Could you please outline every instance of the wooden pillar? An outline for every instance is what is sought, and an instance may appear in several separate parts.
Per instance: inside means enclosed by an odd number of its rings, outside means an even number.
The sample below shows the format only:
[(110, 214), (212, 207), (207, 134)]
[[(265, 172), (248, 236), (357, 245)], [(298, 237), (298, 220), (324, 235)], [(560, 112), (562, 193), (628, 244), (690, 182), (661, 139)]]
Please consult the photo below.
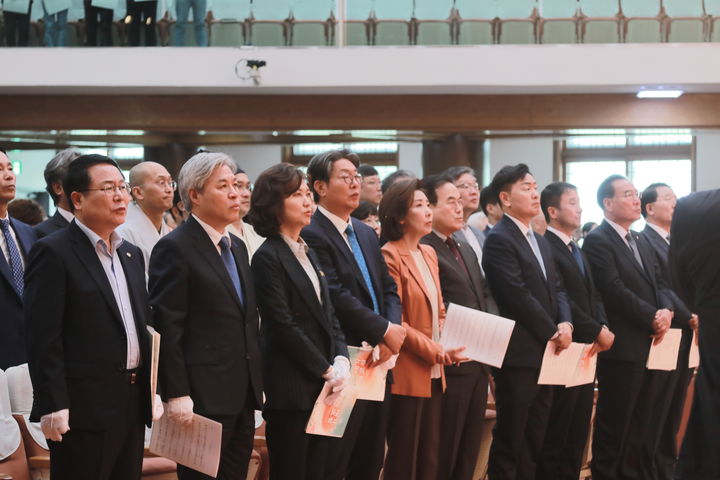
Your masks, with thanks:
[(154, 161), (164, 166), (175, 180), (177, 176), (182, 166), (195, 152), (195, 148), (190, 147), (176, 143), (170, 143), (163, 146), (151, 146), (145, 147), (144, 161)]
[(481, 178), (483, 162), (483, 141), (472, 140), (467, 138), (465, 135), (457, 133), (448, 136), (441, 140), (427, 140), (423, 141), (423, 171), (425, 175), (430, 175), (439, 173), (452, 166), (468, 166), (474, 169), (478, 178)]

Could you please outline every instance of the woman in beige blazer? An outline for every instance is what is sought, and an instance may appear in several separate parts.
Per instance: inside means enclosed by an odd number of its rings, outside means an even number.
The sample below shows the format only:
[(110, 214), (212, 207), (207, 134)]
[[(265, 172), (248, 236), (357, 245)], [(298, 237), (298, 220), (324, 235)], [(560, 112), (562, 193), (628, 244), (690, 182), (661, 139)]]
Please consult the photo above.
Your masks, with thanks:
[(445, 314), (439, 280), (437, 258), (433, 248), (419, 243), (421, 238), (432, 231), (432, 213), (426, 196), (416, 178), (398, 181), (384, 195), (379, 208), (383, 236), (388, 242), (381, 248), (390, 273), (396, 281), (403, 310), (402, 319), (407, 335), (393, 371), (391, 410), (388, 439), (388, 450), (383, 477), (391, 479), (437, 479), (439, 440), (442, 395), (445, 385), (443, 366), (465, 360), (461, 353), (464, 348), (445, 351), (439, 343), (440, 333)]

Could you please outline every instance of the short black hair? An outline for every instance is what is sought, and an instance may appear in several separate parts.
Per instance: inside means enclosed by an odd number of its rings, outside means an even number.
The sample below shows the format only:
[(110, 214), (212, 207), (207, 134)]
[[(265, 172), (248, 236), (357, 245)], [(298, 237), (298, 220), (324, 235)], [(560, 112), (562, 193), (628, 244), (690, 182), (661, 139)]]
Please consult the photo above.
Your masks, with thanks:
[(598, 227), (597, 223), (590, 221), (591, 222), (587, 222), (583, 225), (581, 231), (582, 229), (583, 234), (586, 234), (591, 232), (593, 228)]
[(477, 179), (477, 176), (475, 172), (471, 167), (467, 166), (456, 166), (452, 167), (449, 167), (442, 173), (447, 176), (451, 179), (452, 183), (453, 182), (457, 181), (462, 175), (467, 174), (471, 175)]
[(526, 164), (521, 163), (516, 165), (507, 165), (501, 168), (495, 175), (489, 187), (490, 187), (497, 204), (500, 205), (499, 193), (503, 192), (509, 192), (513, 184), (523, 179), (526, 175), (531, 174), (529, 168)]
[(34, 200), (25, 198), (11, 200), (8, 205), (7, 208), (8, 215), (29, 225), (34, 226), (42, 222), (45, 217), (45, 212), (41, 205)]
[(377, 206), (367, 201), (361, 201), (359, 205), (351, 214), (351, 216), (359, 220), (366, 220), (369, 216), (373, 215), (378, 216), (378, 210)]
[(416, 175), (412, 171), (402, 169), (398, 169), (383, 179), (381, 185), (381, 190), (384, 195), (391, 185), (402, 178), (416, 178)]
[(613, 198), (615, 194), (615, 191), (613, 183), (618, 180), (628, 180), (625, 176), (617, 174), (613, 174), (608, 177), (602, 181), (598, 188), (597, 193), (597, 202), (600, 208), (605, 211), (604, 203), (604, 199), (609, 198)]
[(421, 181), (416, 178), (403, 178), (393, 184), (383, 196), (379, 206), (379, 218), (381, 225), (381, 237), (389, 241), (399, 240), (404, 235), (404, 227), (401, 221), (404, 220), (412, 204), (415, 191), (422, 190)]
[(495, 205), (499, 205), (499, 201), (497, 195), (493, 192), (492, 188), (488, 185), (482, 189), (480, 193), (480, 197), (479, 201), (481, 209), (486, 216), (488, 216), (487, 206), (490, 204)]
[(272, 166), (262, 172), (255, 183), (251, 198), (251, 208), (248, 216), (257, 233), (265, 237), (275, 236), (279, 234), (280, 223), (284, 207), (284, 199), (299, 189), (305, 176), (297, 167), (288, 163), (281, 163)]
[(334, 163), (342, 159), (347, 159), (357, 168), (360, 164), (360, 160), (358, 155), (345, 148), (340, 150), (330, 150), (316, 155), (310, 160), (307, 169), (308, 182), (316, 204), (320, 198), (314, 188), (314, 183), (317, 181), (329, 182)]
[(60, 199), (53, 189), (53, 184), (58, 183), (62, 184), (64, 178), (67, 172), (69, 164), (81, 155), (79, 151), (72, 148), (68, 148), (57, 153), (46, 166), (43, 173), (46, 184), (46, 190), (56, 206)]
[[(103, 164), (112, 165), (122, 173), (121, 169), (115, 161), (109, 157), (97, 154), (90, 154), (77, 157), (69, 166), (63, 182), (63, 188), (68, 200), (73, 192), (86, 192), (90, 185), (90, 179), (88, 171), (92, 166)], [(70, 201), (70, 206), (71, 212), (74, 212), (74, 203)]]
[(235, 175), (240, 174), (247, 174), (240, 166), (236, 164), (236, 168), (234, 173)]
[(658, 182), (650, 185), (642, 192), (641, 197), (641, 211), (643, 218), (647, 218), (647, 205), (656, 201), (658, 196), (657, 189), (663, 187), (672, 188), (667, 184), (662, 182)]
[(437, 193), (437, 189), (447, 183), (453, 183), (453, 179), (449, 176), (443, 173), (428, 176), (422, 179), (421, 184), (430, 204), (432, 205), (436, 205), (438, 200)]
[(7, 153), (5, 149), (1, 147), (0, 148), (0, 153), (2, 153), (6, 155), (7, 155)]
[(372, 166), (371, 165), (363, 164), (358, 167), (358, 172), (362, 177), (375, 176), (379, 176), (379, 174), (377, 170)]
[(578, 190), (575, 185), (565, 182), (553, 182), (545, 187), (541, 193), (541, 209), (547, 223), (550, 223), (549, 207), (559, 208), (560, 200), (563, 194), (570, 190)]

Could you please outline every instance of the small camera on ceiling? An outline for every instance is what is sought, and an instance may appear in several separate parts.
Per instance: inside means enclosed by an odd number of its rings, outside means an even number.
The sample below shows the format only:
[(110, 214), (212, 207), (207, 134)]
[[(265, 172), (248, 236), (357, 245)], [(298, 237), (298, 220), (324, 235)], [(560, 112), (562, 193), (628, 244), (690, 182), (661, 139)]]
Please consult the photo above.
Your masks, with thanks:
[(267, 65), (267, 62), (262, 60), (247, 60), (247, 67), (251, 69), (256, 70)]

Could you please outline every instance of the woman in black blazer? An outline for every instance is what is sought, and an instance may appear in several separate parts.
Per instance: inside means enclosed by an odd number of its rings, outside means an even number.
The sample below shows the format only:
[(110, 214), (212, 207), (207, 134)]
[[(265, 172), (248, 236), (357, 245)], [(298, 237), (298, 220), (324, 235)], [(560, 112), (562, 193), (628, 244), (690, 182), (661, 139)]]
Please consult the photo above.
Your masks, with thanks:
[(268, 237), (254, 255), (251, 268), (253, 273), (261, 318), (261, 343), (266, 400), (263, 414), (267, 422), (266, 431), (271, 466), (270, 471), (271, 479), (325, 479), (326, 454), (330, 437), (305, 434), (305, 428), (315, 401), (326, 380), (339, 391), (349, 376), (349, 363), (346, 343), (330, 301), (327, 284), (316, 257), (299, 236), (301, 229), (310, 223), (312, 212), (311, 193), (301, 171), (288, 164), (278, 164), (264, 171), (256, 181), (251, 200), (250, 220), (259, 234)]

